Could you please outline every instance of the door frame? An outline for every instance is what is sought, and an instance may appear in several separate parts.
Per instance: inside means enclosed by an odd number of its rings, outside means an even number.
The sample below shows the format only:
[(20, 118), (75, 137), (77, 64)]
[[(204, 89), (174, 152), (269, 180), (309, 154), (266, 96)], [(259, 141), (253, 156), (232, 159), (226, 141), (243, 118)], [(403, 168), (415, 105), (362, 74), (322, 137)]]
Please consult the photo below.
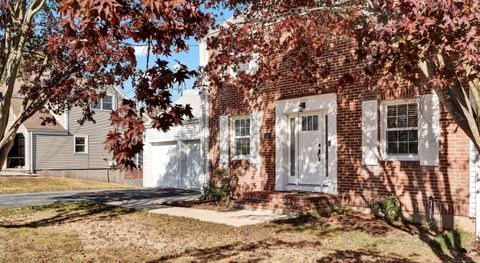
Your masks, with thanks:
[[(289, 190), (296, 190), (328, 193), (337, 194), (337, 98), (335, 93), (304, 97), (285, 100), (276, 101), (276, 140), (275, 144), (276, 152), (276, 190), (282, 191)], [(288, 178), (290, 174), (290, 146), (289, 148), (290, 138), (289, 122), (291, 116), (303, 112), (317, 112), (322, 111), (328, 115), (328, 141), (329, 145), (328, 150), (328, 161), (326, 164), (328, 171), (328, 177), (322, 185), (294, 185), (288, 184)]]
[[(307, 116), (316, 115), (319, 117), (318, 122), (318, 129), (315, 131), (319, 133), (319, 138), (321, 142), (321, 157), (322, 162), (326, 162), (322, 166), (327, 166), (326, 160), (325, 141), (326, 141), (325, 136), (325, 120), (326, 110), (316, 110), (314, 111), (305, 111), (294, 113), (287, 114), (288, 122), (289, 139), (288, 148), (288, 183), (287, 187), (289, 188), (297, 186), (302, 187), (318, 187), (324, 184), (323, 183), (317, 184), (310, 184), (301, 182), (300, 164), (299, 157), (302, 136), (300, 135), (305, 132), (302, 129), (302, 117)], [(295, 125), (294, 129), (295, 147), (295, 162), (294, 166), (296, 174), (292, 175), (292, 154), (291, 150), (292, 136), (292, 119), (294, 119)], [(322, 177), (326, 174), (322, 173)]]

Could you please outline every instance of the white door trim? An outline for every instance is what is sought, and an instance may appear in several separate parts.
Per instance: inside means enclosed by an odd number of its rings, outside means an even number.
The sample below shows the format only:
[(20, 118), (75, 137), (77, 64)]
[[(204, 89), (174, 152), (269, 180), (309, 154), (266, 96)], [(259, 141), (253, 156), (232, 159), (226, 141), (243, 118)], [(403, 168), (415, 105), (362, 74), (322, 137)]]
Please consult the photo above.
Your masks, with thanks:
[[(276, 103), (276, 190), (299, 190), (321, 192), (336, 194), (337, 190), (337, 123), (336, 119), (337, 111), (337, 103), (336, 94), (332, 93), (333, 94), (318, 95), (278, 101)], [(329, 158), (327, 163), (328, 169), (328, 176), (323, 185), (324, 186), (315, 186), (303, 187), (300, 189), (293, 189), (288, 185), (289, 167), (289, 133), (289, 118), (293, 113), (306, 112), (317, 112), (320, 111), (325, 111), (328, 116), (328, 135), (329, 147), (328, 154)], [(300, 103), (305, 103), (305, 107), (301, 110), (299, 106)]]

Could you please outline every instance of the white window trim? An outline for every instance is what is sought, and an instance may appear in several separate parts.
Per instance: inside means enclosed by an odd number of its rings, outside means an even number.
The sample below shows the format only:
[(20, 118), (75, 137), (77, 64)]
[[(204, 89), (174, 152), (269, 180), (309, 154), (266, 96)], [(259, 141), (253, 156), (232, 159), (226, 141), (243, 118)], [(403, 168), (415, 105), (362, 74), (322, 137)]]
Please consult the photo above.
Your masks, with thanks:
[[(73, 153), (76, 154), (88, 154), (89, 150), (89, 140), (88, 135), (74, 135), (73, 142)], [(85, 138), (85, 152), (76, 152), (76, 138)]]
[[(381, 152), (382, 160), (387, 161), (419, 161), (420, 157), (418, 153), (416, 154), (387, 154), (387, 142), (386, 138), (387, 130), (387, 107), (393, 105), (406, 104), (410, 104), (415, 103), (419, 106), (417, 107), (418, 113), (418, 119), (420, 118), (420, 101), (417, 97), (413, 99), (407, 99), (387, 100), (381, 101), (381, 110), (380, 114), (381, 120), (381, 136), (380, 140)], [(420, 131), (419, 122), (417, 119), (417, 131)], [(418, 142), (419, 145), (422, 142)]]
[[(231, 148), (231, 152), (232, 160), (250, 160), (250, 158), (251, 154), (247, 155), (235, 155), (236, 151), (235, 138), (236, 140), (235, 131), (235, 120), (250, 120), (250, 134), (249, 136), (241, 136), (237, 138), (246, 138), (248, 137), (250, 140), (250, 146), (252, 142), (252, 122), (251, 115), (242, 115), (244, 116), (239, 116), (231, 117), (230, 126), (230, 132), (231, 136), (230, 137), (231, 143), (230, 141)], [(249, 149), (250, 154), (251, 153), (251, 149)]]
[(114, 95), (109, 93), (104, 96), (111, 96), (112, 98), (112, 109), (104, 109), (103, 104), (103, 102), (104, 98), (102, 98), (96, 103), (100, 105), (100, 108), (98, 109), (93, 108), (92, 110), (97, 111), (109, 111), (116, 110), (116, 99)]

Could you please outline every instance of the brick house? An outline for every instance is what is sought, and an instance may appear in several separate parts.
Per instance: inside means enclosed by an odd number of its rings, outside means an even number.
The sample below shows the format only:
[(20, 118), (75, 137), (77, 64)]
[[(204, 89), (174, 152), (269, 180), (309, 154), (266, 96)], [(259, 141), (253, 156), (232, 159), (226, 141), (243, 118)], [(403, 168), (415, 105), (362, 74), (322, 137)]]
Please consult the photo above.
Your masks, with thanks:
[[(209, 142), (207, 146), (210, 172), (219, 167), (225, 167), (239, 174), (240, 203), (254, 205), (266, 201), (265, 207), (288, 208), (288, 194), (298, 197), (297, 192), (320, 193), (333, 197), (343, 205), (367, 211), (370, 203), (379, 196), (394, 193), (399, 197), (404, 217), (421, 223), (430, 218), (445, 227), (459, 226), (471, 231), (475, 228), (476, 179), (478, 154), (463, 131), (456, 125), (439, 103), (438, 97), (431, 91), (422, 91), (415, 87), (400, 90), (386, 89), (379, 92), (372, 92), (354, 83), (340, 90), (324, 89), (301, 84), (288, 80), (282, 80), (272, 85), (257, 87), (247, 94), (225, 85), (220, 88), (211, 88), (208, 95), (209, 114), (208, 118)], [(337, 43), (334, 50), (327, 51), (321, 59), (332, 58), (340, 64), (340, 60), (348, 54), (350, 46), (345, 43)], [(358, 65), (335, 67), (337, 81), (345, 73), (359, 69)], [(202, 65), (207, 64), (208, 56), (205, 43), (201, 43), (200, 60)], [(283, 63), (283, 70), (288, 70), (288, 60)]]

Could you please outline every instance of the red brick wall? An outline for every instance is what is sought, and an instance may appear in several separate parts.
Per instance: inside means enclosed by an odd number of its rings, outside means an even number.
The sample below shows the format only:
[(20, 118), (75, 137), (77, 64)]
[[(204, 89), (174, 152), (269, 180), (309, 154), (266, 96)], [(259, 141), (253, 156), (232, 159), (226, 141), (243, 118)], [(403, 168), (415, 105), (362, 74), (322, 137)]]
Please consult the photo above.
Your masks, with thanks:
[[(240, 191), (274, 190), (275, 186), (275, 100), (337, 92), (337, 100), (338, 180), (338, 192), (344, 204), (365, 206), (377, 196), (388, 194), (394, 191), (399, 196), (404, 210), (424, 212), (429, 197), (434, 197), (436, 210), (441, 210), (442, 214), (468, 215), (468, 187), (469, 141), (465, 134), (454, 124), (445, 111), (441, 113), (440, 165), (436, 167), (421, 167), (418, 161), (383, 161), (377, 166), (362, 166), (361, 100), (376, 98), (383, 99), (405, 98), (418, 95), (418, 89), (412, 88), (399, 94), (398, 90), (393, 89), (377, 94), (357, 85), (350, 85), (335, 91), (329, 88), (344, 72), (353, 72), (359, 68), (355, 65), (343, 65), (341, 60), (350, 53), (346, 44), (336, 45), (335, 52), (329, 52), (319, 59), (329, 58), (337, 68), (333, 70), (334, 76), (330, 82), (319, 88), (286, 80), (250, 91), (239, 91), (228, 86), (211, 90), (209, 98), (210, 112), (210, 168), (215, 169), (219, 163), (219, 115), (233, 116), (249, 114), (259, 110), (262, 114), (260, 134), (260, 165), (250, 165), (248, 161), (230, 161), (230, 168), (240, 174)], [(272, 139), (263, 139), (263, 133), (272, 133)], [(288, 60), (284, 64), (284, 70), (288, 69)]]

